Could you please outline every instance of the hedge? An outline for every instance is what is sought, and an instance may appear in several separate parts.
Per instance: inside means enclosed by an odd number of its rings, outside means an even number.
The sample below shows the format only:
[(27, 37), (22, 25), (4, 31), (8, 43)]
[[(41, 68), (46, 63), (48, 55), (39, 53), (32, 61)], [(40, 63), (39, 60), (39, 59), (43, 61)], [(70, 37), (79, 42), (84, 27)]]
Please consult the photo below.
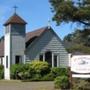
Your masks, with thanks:
[(51, 68), (47, 62), (44, 62), (36, 60), (34, 61), (33, 61), (27, 64), (20, 64), (12, 65), (11, 68), (11, 78), (14, 79), (26, 80), (35, 81), (52, 81), (58, 76), (67, 75), (67, 69), (65, 68), (56, 68), (58, 67), (54, 68)]

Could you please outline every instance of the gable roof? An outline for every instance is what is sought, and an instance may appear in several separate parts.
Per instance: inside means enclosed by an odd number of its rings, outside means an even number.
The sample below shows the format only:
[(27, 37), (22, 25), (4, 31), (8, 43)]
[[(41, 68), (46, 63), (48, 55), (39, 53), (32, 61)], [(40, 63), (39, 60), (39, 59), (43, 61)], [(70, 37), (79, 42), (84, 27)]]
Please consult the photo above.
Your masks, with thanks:
[(38, 29), (31, 32), (28, 32), (26, 35), (26, 47), (28, 47), (28, 45), (29, 45), (41, 35), (47, 28), (48, 27), (45, 27)]
[[(34, 43), (29, 44), (30, 49), (31, 48), (37, 43), (39, 43), (37, 42), (41, 39), (39, 38), (42, 38), (45, 33), (49, 31), (57, 38), (59, 42), (61, 42), (63, 49), (64, 47), (64, 46), (61, 39), (60, 38), (55, 32), (52, 27), (48, 27), (48, 25), (45, 29), (44, 27), (44, 31), (40, 34), (41, 35), (32, 42)], [(68, 53), (67, 50), (66, 52)], [(66, 49), (65, 48), (65, 50), (66, 50)]]
[[(34, 43), (34, 39), (35, 40), (39, 37), (40, 37), (43, 32), (44, 34), (44, 31), (48, 29), (47, 27), (43, 27), (43, 28), (38, 29), (31, 32), (26, 33), (26, 37), (25, 39), (26, 45), (26, 49), (33, 41)], [(1, 38), (0, 43), (0, 57), (4, 56), (4, 38)]]
[(4, 27), (5, 26), (9, 24), (26, 24), (26, 22), (19, 16), (15, 13), (4, 23)]

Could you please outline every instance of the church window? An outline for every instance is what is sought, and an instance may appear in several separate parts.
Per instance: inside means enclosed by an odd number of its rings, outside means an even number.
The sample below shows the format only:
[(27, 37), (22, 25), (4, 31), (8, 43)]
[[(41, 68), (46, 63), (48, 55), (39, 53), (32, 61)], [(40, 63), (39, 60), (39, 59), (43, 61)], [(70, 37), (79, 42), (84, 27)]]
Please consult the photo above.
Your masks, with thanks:
[(21, 56), (17, 56), (19, 55), (15, 56), (15, 64), (19, 64), (21, 60)]
[(39, 57), (39, 60), (42, 61), (43, 61), (43, 55), (42, 53)]
[(54, 56), (54, 67), (57, 67), (57, 57), (59, 56), (55, 55)]

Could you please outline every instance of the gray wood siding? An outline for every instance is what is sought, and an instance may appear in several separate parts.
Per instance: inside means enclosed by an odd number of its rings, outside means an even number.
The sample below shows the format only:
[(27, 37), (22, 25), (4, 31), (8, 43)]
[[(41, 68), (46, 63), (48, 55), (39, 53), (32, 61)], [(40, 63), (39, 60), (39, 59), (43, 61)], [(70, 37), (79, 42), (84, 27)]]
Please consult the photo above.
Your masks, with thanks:
[(19, 36), (11, 36), (11, 43), (12, 47), (11, 45), (12, 51), (12, 53), (16, 53), (19, 54), (23, 53), (24, 55), (25, 45), (25, 38), (21, 36), (17, 35)]
[(25, 25), (17, 24), (11, 24), (10, 33), (11, 37), (10, 35), (11, 42), (10, 40), (10, 47), (11, 51), (10, 49), (11, 60), (11, 64), (15, 64), (15, 59), (16, 55), (21, 56), (22, 60), (22, 63), (24, 61), (24, 57), (25, 45)]
[[(25, 49), (25, 38), (19, 35), (13, 36), (15, 35), (11, 36), (11, 48), (10, 46), (11, 50), (11, 52), (12, 58), (11, 56), (12, 60), (11, 64), (12, 62), (12, 64), (15, 63), (15, 56), (17, 55), (22, 56), (22, 60), (24, 60), (23, 58)], [(24, 61), (22, 61), (22, 62), (23, 62)]]
[(68, 64), (68, 54), (65, 49), (61, 42), (61, 41), (58, 37), (54, 32), (50, 30), (45, 30), (47, 31), (43, 34), (41, 36), (37, 41), (36, 39), (36, 42), (31, 45), (27, 48), (26, 53), (27, 60), (39, 60), (39, 56), (41, 53), (45, 53), (46, 51), (50, 51), (55, 54), (58, 54), (59, 58), (59, 65), (62, 66), (67, 66)]

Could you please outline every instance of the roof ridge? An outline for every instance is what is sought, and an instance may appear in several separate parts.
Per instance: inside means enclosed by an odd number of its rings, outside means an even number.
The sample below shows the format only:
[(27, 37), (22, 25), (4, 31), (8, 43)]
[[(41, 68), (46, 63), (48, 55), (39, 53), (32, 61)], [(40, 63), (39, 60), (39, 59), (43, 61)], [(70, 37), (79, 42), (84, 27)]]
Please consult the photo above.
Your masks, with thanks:
[(34, 32), (43, 30), (47, 29), (47, 26), (43, 27), (40, 28), (36, 29), (35, 29), (32, 31), (27, 32), (26, 34), (29, 33), (34, 33)]

